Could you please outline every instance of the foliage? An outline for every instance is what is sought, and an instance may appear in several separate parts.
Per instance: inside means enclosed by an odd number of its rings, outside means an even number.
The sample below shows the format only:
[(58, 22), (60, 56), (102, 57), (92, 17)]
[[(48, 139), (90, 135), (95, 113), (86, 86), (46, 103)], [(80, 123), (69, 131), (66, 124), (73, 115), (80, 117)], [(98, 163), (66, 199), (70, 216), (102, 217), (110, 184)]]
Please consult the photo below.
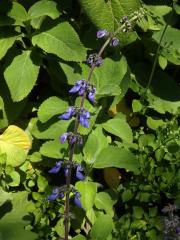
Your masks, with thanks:
[[(90, 128), (78, 128), (83, 138), (84, 145), (75, 149), (73, 160), (78, 164), (83, 164), (86, 180), (76, 181), (74, 168), (72, 172), (72, 183), (81, 195), (82, 210), (73, 204), (74, 196), (70, 194), (71, 214), (69, 235), (75, 240), (92, 239), (102, 240), (129, 239), (157, 240), (170, 237), (178, 239), (179, 222), (176, 217), (180, 206), (180, 172), (179, 168), (180, 150), (180, 130), (179, 126), (180, 102), (180, 90), (178, 77), (180, 61), (180, 32), (178, 28), (179, 4), (175, 1), (153, 1), (125, 0), (99, 1), (85, 0), (74, 1), (50, 0), (13, 1), (2, 0), (0, 4), (0, 131), (0, 238), (8, 240), (15, 239), (42, 239), (53, 240), (64, 237), (64, 228), (63, 219), (65, 198), (59, 199), (55, 202), (46, 200), (53, 188), (66, 185), (63, 169), (56, 175), (49, 174), (48, 170), (58, 161), (67, 158), (68, 143), (60, 144), (59, 137), (64, 133), (73, 131), (73, 120), (62, 121), (58, 117), (65, 112), (68, 106), (79, 105), (82, 97), (70, 95), (69, 91), (78, 80), (87, 78), (89, 70), (86, 61), (88, 55), (98, 51), (104, 43), (103, 39), (96, 40), (96, 30), (105, 29), (111, 32), (115, 32), (122, 17), (131, 15), (142, 6), (146, 11), (145, 17), (138, 22), (131, 31), (117, 34), (120, 44), (115, 48), (108, 46), (103, 55), (103, 66), (94, 69), (91, 82), (96, 86), (97, 92), (94, 105), (85, 99), (84, 106), (91, 114)], [(175, 204), (174, 215), (161, 211), (168, 204)], [(176, 227), (167, 227), (166, 218), (170, 222), (176, 221)]]

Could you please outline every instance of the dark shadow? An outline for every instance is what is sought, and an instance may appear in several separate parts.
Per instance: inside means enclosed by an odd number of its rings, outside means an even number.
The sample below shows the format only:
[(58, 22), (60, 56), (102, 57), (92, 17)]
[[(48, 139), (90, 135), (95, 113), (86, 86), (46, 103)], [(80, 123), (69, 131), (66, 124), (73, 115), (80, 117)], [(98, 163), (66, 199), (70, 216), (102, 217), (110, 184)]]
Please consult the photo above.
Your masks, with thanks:
[[(172, 102), (176, 101), (180, 101), (180, 88), (176, 83), (173, 78), (160, 69), (157, 69), (155, 72), (150, 85), (150, 89), (151, 93), (158, 97), (162, 98), (163, 100), (172, 101)], [(138, 63), (133, 66), (132, 70), (136, 77), (136, 79), (141, 86), (145, 88), (147, 86), (152, 66), (147, 63)]]
[(4, 218), (4, 215), (10, 212), (12, 212), (10, 211), (14, 208), (12, 208), (12, 204), (11, 201), (7, 200), (4, 204), (0, 206), (0, 220), (3, 216)]
[(0, 27), (3, 26), (7, 26), (12, 25), (15, 21), (15, 20), (7, 16), (8, 12), (12, 9), (12, 2), (7, 0), (1, 0), (0, 3)]

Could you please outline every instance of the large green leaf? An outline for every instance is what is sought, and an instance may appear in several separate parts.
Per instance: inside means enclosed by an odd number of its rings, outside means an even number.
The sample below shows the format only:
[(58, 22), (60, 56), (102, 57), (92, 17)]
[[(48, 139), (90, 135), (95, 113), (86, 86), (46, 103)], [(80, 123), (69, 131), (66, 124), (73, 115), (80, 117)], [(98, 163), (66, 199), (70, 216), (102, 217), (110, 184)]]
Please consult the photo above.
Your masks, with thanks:
[(92, 80), (95, 84), (97, 88), (97, 98), (107, 95), (112, 96), (119, 95), (121, 94), (123, 89), (119, 88), (121, 87), (121, 82), (123, 79), (128, 69), (126, 68), (128, 67), (126, 59), (122, 56), (123, 57), (114, 57), (113, 59), (107, 58), (105, 59), (103, 64), (100, 68), (96, 68), (92, 77)]
[(102, 127), (101, 126), (97, 126), (97, 128), (90, 133), (83, 149), (84, 157), (84, 161), (88, 163), (93, 163), (96, 159), (97, 156), (102, 149), (108, 146), (108, 141), (106, 137), (105, 136), (102, 131)]
[[(23, 109), (26, 103), (27, 99), (24, 99), (23, 101), (16, 103), (18, 102), (13, 102), (10, 95), (9, 90), (6, 83), (4, 79), (0, 79), (0, 85), (1, 83), (0, 92), (0, 129), (1, 129), (8, 126), (11, 123), (17, 118)], [(2, 71), (1, 68), (0, 71)], [(16, 109), (16, 111), (13, 110)], [(13, 111), (13, 115), (12, 113)]]
[(108, 236), (111, 232), (113, 228), (113, 221), (111, 216), (107, 214), (104, 214), (99, 217), (98, 217), (93, 226), (91, 230), (90, 235), (92, 240), (106, 240)]
[(41, 139), (56, 139), (60, 137), (63, 133), (67, 132), (67, 129), (70, 124), (70, 121), (63, 121), (59, 120), (58, 122), (48, 121), (48, 123), (42, 123), (39, 121), (37, 121), (35, 122), (31, 132), (36, 138)]
[(10, 212), (6, 213), (4, 217), (1, 219), (0, 224), (0, 239), (5, 240), (23, 240), (25, 236), (26, 240), (33, 240), (37, 239), (37, 234), (33, 233), (34, 232), (26, 231), (24, 228), (27, 223), (23, 218), (28, 215), (28, 207), (30, 207), (30, 203), (27, 200), (27, 193), (25, 192), (17, 192), (19, 193), (15, 193), (11, 194), (12, 201), (11, 199), (12, 206), (12, 210)]
[(67, 149), (68, 145), (66, 144), (61, 144), (59, 140), (58, 138), (58, 140), (54, 140), (48, 141), (43, 144), (40, 149), (40, 153), (45, 156), (50, 158), (61, 159), (64, 157), (65, 153), (66, 151), (67, 153)]
[(58, 18), (60, 14), (57, 8), (57, 4), (53, 1), (45, 0), (40, 0), (42, 1), (38, 1), (29, 9), (28, 14), (28, 19), (33, 19), (38, 18), (44, 16), (48, 16), (54, 19)]
[(0, 186), (0, 206), (6, 202), (7, 200), (11, 200), (12, 198), (12, 193), (5, 192)]
[(108, 1), (100, 0), (96, 1), (92, 0), (79, 0), (80, 3), (84, 10), (91, 20), (97, 27), (102, 29), (106, 29), (110, 31), (114, 31), (116, 28), (118, 21), (119, 23), (120, 18), (124, 16), (129, 15), (139, 8), (140, 5), (138, 0), (128, 0), (130, 1), (122, 0), (114, 0)]
[(31, 51), (27, 50), (28, 51), (23, 51), (21, 55), (16, 56), (11, 64), (6, 69), (4, 73), (5, 79), (9, 88), (11, 95), (12, 99), (15, 101), (19, 101), (26, 97), (29, 94), (36, 82), (39, 71), (39, 64), (38, 66), (36, 62), (40, 60), (34, 55), (33, 55)]
[(61, 58), (68, 61), (82, 61), (85, 59), (86, 55), (86, 50), (81, 43), (77, 34), (70, 24), (66, 22), (58, 24), (57, 25), (36, 35), (32, 38), (32, 41), (33, 45), (37, 45), (38, 46), (48, 53), (52, 53), (55, 54)]
[(96, 183), (92, 182), (82, 181), (78, 181), (80, 182), (77, 182), (75, 186), (78, 191), (80, 192), (81, 196), (81, 198), (80, 198), (83, 208), (87, 211), (91, 209), (93, 207), (94, 203), (97, 190), (97, 186)]
[(126, 121), (126, 119), (120, 118), (116, 118), (114, 119), (108, 120), (107, 122), (102, 124), (102, 127), (108, 132), (109, 132), (114, 135), (120, 137), (123, 141), (127, 142), (132, 143), (133, 139), (133, 136), (132, 131), (130, 127)]
[[(161, 46), (169, 48), (169, 49), (173, 47), (173, 48), (177, 49), (180, 55), (180, 46), (179, 41), (180, 37), (180, 33), (179, 29), (171, 28), (173, 27), (168, 27), (165, 33), (161, 42)], [(161, 29), (163, 30), (154, 33), (153, 35), (153, 39), (156, 40), (159, 44), (160, 39), (162, 35), (162, 33), (164, 29)]]
[(95, 168), (102, 168), (111, 167), (124, 168), (131, 171), (135, 171), (134, 172), (138, 171), (139, 165), (138, 161), (136, 157), (133, 153), (126, 149), (110, 146), (109, 146), (100, 151), (93, 166)]
[(64, 101), (59, 98), (54, 96), (55, 97), (51, 97), (44, 101), (40, 106), (38, 110), (38, 119), (43, 123), (47, 121), (55, 115), (65, 112), (68, 106), (67, 102)]
[(0, 28), (0, 47), (1, 45), (0, 50), (0, 59), (4, 57), (8, 49), (11, 48), (17, 38), (18, 38), (19, 34), (20, 33), (15, 32), (13, 29), (9, 28)]

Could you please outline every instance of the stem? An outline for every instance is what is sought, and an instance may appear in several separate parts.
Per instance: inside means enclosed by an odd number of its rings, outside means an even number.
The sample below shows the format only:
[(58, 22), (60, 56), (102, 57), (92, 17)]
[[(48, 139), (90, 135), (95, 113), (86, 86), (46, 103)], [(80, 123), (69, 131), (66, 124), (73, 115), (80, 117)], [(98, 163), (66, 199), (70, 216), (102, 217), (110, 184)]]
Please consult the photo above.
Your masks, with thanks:
[[(70, 206), (69, 202), (70, 198), (70, 188), (71, 178), (72, 166), (71, 164), (66, 178), (66, 182), (67, 190), (65, 197), (65, 209), (64, 222), (65, 232), (65, 236), (64, 240), (68, 240), (69, 230), (69, 218)], [(122, 24), (114, 33), (114, 34), (109, 36), (99, 51), (97, 55), (97, 57), (101, 57), (104, 51), (114, 36), (122, 30), (125, 26), (125, 24)], [(69, 162), (72, 162), (76, 143), (70, 145), (69, 154)], [(87, 78), (87, 82), (90, 82), (93, 72), (96, 66), (94, 65), (96, 64), (92, 64)], [(76, 134), (78, 133), (79, 124), (80, 124), (78, 116), (77, 116), (75, 120), (75, 124), (73, 133)], [(86, 92), (84, 92), (83, 96), (82, 96), (80, 104), (80, 108), (83, 108), (85, 99), (86, 97)], [(133, 17), (128, 21), (132, 22), (136, 20), (137, 18), (138, 17)]]

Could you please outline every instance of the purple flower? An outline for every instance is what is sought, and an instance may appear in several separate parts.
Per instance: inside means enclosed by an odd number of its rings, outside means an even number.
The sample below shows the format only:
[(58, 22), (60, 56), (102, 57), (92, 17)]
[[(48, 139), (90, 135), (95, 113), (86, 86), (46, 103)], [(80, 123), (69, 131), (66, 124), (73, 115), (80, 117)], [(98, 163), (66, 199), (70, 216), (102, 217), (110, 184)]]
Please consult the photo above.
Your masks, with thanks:
[(60, 170), (62, 163), (62, 161), (60, 161), (56, 162), (56, 165), (47, 172), (52, 173), (55, 174), (53, 173), (58, 173)]
[(76, 135), (72, 133), (72, 134), (69, 135), (69, 137), (68, 141), (70, 145), (74, 144), (75, 143), (77, 139), (77, 135)]
[(69, 93), (75, 93), (81, 91), (83, 90), (81, 89), (86, 89), (86, 81), (84, 80), (78, 80), (75, 84), (69, 91)]
[(79, 118), (80, 124), (84, 127), (89, 128), (89, 121), (88, 121), (90, 117), (90, 113), (86, 110), (85, 109), (81, 109), (81, 110), (79, 114)]
[(105, 30), (99, 30), (97, 33), (97, 37), (98, 39), (108, 36), (108, 34), (107, 30), (103, 29)]
[(98, 67), (102, 65), (103, 63), (102, 57), (97, 57), (97, 59), (95, 61), (95, 65)]
[(75, 108), (72, 106), (70, 106), (67, 110), (67, 111), (58, 117), (63, 120), (68, 120), (73, 116), (75, 115)]
[(86, 63), (87, 61), (87, 65), (88, 63), (91, 67), (92, 66), (94, 62), (95, 54), (90, 54), (89, 57), (88, 56)]
[(111, 46), (115, 47), (115, 46), (119, 45), (119, 39), (118, 39), (114, 37), (115, 38), (112, 38), (110, 45)]
[(81, 165), (77, 165), (76, 174), (76, 178), (80, 180), (84, 180), (85, 178), (85, 177), (82, 172), (83, 172), (83, 169)]
[(80, 199), (81, 196), (79, 192), (76, 192), (75, 195), (74, 202), (77, 207), (82, 208), (82, 205)]
[(70, 133), (65, 132), (67, 133), (62, 134), (60, 138), (60, 141), (63, 145), (64, 144), (69, 134)]
[(177, 227), (176, 230), (176, 232), (179, 236), (180, 234), (180, 227)]
[(53, 189), (52, 194), (47, 197), (47, 200), (52, 201), (56, 200), (59, 196), (60, 192), (60, 189), (57, 187)]
[(88, 96), (88, 100), (89, 98), (90, 102), (94, 103), (95, 96), (96, 92), (96, 87), (94, 86), (91, 87), (93, 88), (89, 91)]

